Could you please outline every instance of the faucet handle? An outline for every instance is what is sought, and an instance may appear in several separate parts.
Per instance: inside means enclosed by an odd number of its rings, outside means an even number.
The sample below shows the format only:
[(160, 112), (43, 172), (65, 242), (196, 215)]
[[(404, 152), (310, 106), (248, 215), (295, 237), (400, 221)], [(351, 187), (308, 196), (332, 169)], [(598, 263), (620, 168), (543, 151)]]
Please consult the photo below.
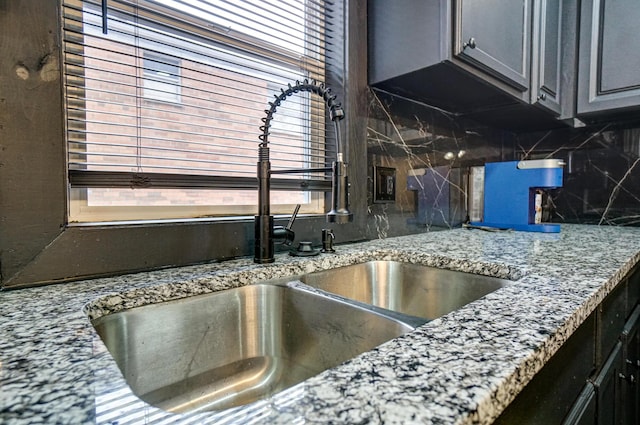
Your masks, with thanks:
[(295, 238), (295, 233), (291, 229), (294, 222), (301, 206), (300, 204), (297, 204), (291, 217), (286, 227), (278, 226), (274, 226), (273, 231), (273, 238), (276, 243), (283, 244), (287, 246), (291, 246)]
[(297, 204), (287, 225), (285, 229), (286, 229), (290, 230), (294, 222), (301, 207), (301, 204)]

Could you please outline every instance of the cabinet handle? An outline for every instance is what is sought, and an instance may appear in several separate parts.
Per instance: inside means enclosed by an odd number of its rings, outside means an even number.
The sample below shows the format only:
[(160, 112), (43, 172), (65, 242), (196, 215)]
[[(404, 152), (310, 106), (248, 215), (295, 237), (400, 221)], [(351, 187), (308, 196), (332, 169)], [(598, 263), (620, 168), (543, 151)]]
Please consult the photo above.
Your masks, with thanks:
[(546, 100), (547, 96), (546, 93), (542, 93), (538, 96), (538, 100), (542, 100), (542, 101)]
[(476, 47), (476, 42), (474, 37), (471, 37), (467, 42), (463, 43), (463, 50), (467, 48), (468, 47), (472, 49), (475, 49)]
[(634, 375), (632, 374), (631, 373), (628, 377), (621, 373), (618, 374), (619, 378), (620, 378), (627, 381), (630, 385), (634, 385), (636, 383), (636, 379)]

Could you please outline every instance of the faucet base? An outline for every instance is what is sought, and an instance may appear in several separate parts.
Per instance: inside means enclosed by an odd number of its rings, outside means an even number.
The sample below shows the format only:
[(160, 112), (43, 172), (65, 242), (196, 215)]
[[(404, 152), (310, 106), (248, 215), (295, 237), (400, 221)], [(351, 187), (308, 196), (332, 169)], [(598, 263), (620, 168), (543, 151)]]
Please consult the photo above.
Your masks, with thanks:
[(353, 221), (353, 215), (352, 213), (348, 213), (332, 211), (326, 214), (327, 222), (330, 223), (345, 224)]

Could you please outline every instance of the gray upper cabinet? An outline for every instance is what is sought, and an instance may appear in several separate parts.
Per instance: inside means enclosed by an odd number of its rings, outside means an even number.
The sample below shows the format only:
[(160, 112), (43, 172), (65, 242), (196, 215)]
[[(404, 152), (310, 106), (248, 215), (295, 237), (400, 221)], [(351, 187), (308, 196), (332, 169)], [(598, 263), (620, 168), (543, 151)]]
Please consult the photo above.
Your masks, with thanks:
[[(557, 118), (571, 117), (575, 108), (573, 72), (576, 57), (575, 32), (577, 21), (576, 0), (406, 0), (400, 1), (370, 0), (368, 4), (369, 46), (369, 82), (372, 86), (454, 112), (466, 114), (472, 118), (508, 128), (519, 129), (538, 119), (537, 125), (549, 127), (559, 126)], [(571, 66), (571, 72), (562, 72), (564, 66)]]
[[(521, 42), (506, 43), (513, 51), (501, 52), (507, 37), (497, 34), (502, 30), (494, 31), (490, 28), (501, 21), (501, 28), (510, 27), (497, 9), (490, 7), (476, 7), (473, 1), (438, 0), (434, 1), (414, 0), (393, 1), (383, 0), (369, 0), (368, 8), (369, 83), (376, 87), (425, 102), (453, 112), (465, 113), (514, 104), (519, 100), (528, 100), (528, 72), (525, 68), (529, 61), (521, 58), (529, 55), (529, 46), (523, 54)], [(514, 25), (513, 33), (521, 40), (525, 39), (529, 42), (529, 25), (520, 17), (521, 22)], [(464, 44), (473, 38), (477, 44)], [(503, 0), (499, 3), (509, 4), (509, 0)]]
[(470, 0), (461, 0), (455, 3), (456, 30), (454, 47), (456, 56), (462, 60), (473, 64), (507, 83), (519, 91), (526, 92), (529, 87), (529, 69), (531, 37), (531, 0), (488, 0), (484, 1)]
[[(563, 52), (567, 57), (566, 52), (567, 47), (573, 52), (576, 47), (567, 39), (571, 35), (562, 33), (563, 20), (563, 3), (570, 7), (569, 2), (566, 3), (560, 0), (538, 0), (535, 5), (534, 12), (534, 22), (539, 23), (534, 27), (533, 34), (532, 70), (531, 79), (531, 102), (556, 114), (560, 115), (562, 111), (561, 96), (568, 85), (564, 85), (562, 80)], [(576, 17), (575, 12), (572, 16)]]
[(577, 113), (585, 115), (606, 112), (610, 113), (640, 109), (640, 50), (632, 46), (640, 21), (640, 8), (637, 0), (583, 0), (581, 8), (581, 25), (579, 55)]
[(552, 113), (559, 119), (573, 126), (583, 125), (579, 120), (574, 120), (576, 108), (576, 69), (578, 42), (578, 0), (534, 0), (531, 65), (530, 103), (535, 105), (542, 109)]

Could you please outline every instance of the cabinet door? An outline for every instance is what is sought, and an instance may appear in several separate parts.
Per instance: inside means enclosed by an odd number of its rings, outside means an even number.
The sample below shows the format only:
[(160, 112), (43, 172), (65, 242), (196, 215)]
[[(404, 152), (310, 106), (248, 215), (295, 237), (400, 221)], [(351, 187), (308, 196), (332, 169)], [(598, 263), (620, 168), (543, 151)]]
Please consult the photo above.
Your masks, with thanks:
[(622, 381), (620, 377), (623, 368), (622, 355), (622, 344), (618, 342), (605, 362), (600, 372), (594, 381), (597, 397), (597, 411), (598, 425), (616, 425), (621, 424), (622, 416), (622, 400), (621, 385)]
[(635, 270), (632, 273), (628, 280), (628, 298), (626, 308), (626, 316), (630, 316), (631, 314), (640, 303), (640, 267), (636, 266)]
[(523, 92), (527, 91), (529, 87), (529, 81), (531, 30), (531, 17), (532, 5), (531, 0), (457, 0), (455, 11), (455, 24), (454, 55), (466, 62), (470, 63), (496, 77)]
[(637, 0), (583, 0), (581, 8), (581, 29), (579, 53), (578, 96), (577, 112), (581, 114), (624, 109), (637, 109), (640, 105), (640, 51), (633, 45), (640, 20), (640, 8)]
[[(577, 418), (573, 424), (587, 424), (588, 413), (582, 414), (574, 411), (576, 402), (584, 391), (588, 376), (594, 368), (594, 360), (596, 325), (596, 317), (593, 313), (576, 331), (523, 390), (499, 417), (495, 420), (494, 425), (523, 425), (560, 424), (570, 412)], [(587, 401), (588, 406), (584, 407), (589, 413), (594, 405)]]
[(562, 59), (561, 55), (562, 49), (562, 33), (561, 29), (563, 1), (559, 0), (538, 0), (535, 5), (534, 16), (531, 87), (531, 102), (560, 115), (561, 69)]
[(623, 408), (624, 424), (640, 424), (640, 386), (638, 381), (640, 373), (640, 305), (637, 305), (626, 324), (622, 333), (623, 351), (623, 358), (624, 362), (623, 371)]
[(588, 382), (571, 410), (565, 419), (563, 420), (562, 425), (596, 425), (596, 407), (597, 409), (594, 387), (592, 383)]

